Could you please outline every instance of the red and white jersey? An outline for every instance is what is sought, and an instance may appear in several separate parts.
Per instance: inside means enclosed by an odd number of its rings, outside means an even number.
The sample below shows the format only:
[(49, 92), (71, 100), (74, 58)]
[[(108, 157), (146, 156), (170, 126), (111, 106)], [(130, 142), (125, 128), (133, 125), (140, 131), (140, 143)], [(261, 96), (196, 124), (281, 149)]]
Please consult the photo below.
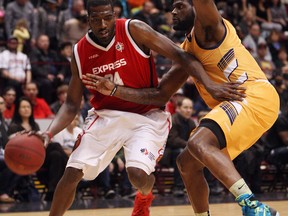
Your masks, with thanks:
[[(95, 43), (90, 36), (93, 32), (88, 32), (74, 47), (74, 53), (79, 73), (79, 76), (82, 80), (82, 75), (89, 73), (98, 75), (109, 79), (117, 84), (133, 88), (149, 88), (158, 86), (158, 81), (155, 66), (152, 55), (146, 55), (137, 45), (129, 33), (129, 24), (130, 20), (122, 19), (118, 19), (116, 22), (116, 27), (115, 36), (107, 47), (103, 47)], [(95, 91), (91, 90), (89, 91), (95, 95), (91, 100), (91, 103), (96, 110), (105, 109), (117, 110), (138, 113), (144, 113), (152, 109), (160, 107), (148, 105), (143, 105), (125, 101), (115, 97), (107, 96)]]

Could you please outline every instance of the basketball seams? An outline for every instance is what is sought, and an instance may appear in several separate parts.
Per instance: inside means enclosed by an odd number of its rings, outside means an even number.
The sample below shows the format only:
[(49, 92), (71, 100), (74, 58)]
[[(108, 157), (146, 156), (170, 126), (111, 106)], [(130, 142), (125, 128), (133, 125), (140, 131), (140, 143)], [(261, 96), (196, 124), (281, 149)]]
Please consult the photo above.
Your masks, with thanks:
[[(8, 160), (12, 161), (11, 163), (18, 165), (19, 165), (20, 168), (21, 165), (31, 168), (38, 168), (38, 165), (28, 164), (23, 164), (21, 160), (21, 164), (19, 164), (15, 161), (13, 162), (13, 157), (12, 157), (9, 155), (6, 156), (7, 159), (5, 160), (9, 159)], [(22, 170), (27, 170), (25, 168)], [(9, 167), (9, 164), (6, 165)]]
[[(29, 146), (24, 146), (26, 147), (21, 149), (21, 150), (25, 150), (36, 153), (41, 155), (41, 156), (45, 154), (45, 149), (43, 145), (43, 152), (41, 149), (41, 152), (37, 151), (33, 148), (32, 148)], [(9, 150), (10, 148), (13, 149), (19, 149), (19, 145), (17, 144), (10, 144), (9, 146)]]

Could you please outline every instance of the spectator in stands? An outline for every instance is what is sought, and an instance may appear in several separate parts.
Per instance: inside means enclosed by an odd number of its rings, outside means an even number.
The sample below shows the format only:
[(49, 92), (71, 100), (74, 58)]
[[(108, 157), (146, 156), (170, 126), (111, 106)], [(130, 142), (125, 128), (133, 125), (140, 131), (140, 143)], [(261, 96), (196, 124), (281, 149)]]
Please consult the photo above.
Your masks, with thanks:
[[(0, 96), (0, 122), (1, 120), (0, 126), (2, 122), (2, 120), (5, 120), (1, 118), (3, 118), (3, 113), (6, 109), (6, 107), (5, 103), (4, 98)], [(0, 135), (1, 137), (1, 133), (0, 131)], [(1, 143), (1, 139), (0, 141)]]
[(269, 50), (270, 51), (273, 62), (275, 62), (276, 61), (278, 57), (278, 53), (280, 49), (281, 49), (283, 45), (282, 46), (282, 41), (280, 41), (281, 34), (282, 33), (275, 30), (271, 30), (269, 35), (267, 39), (267, 43)]
[(49, 106), (44, 99), (38, 97), (38, 88), (36, 83), (34, 82), (30, 82), (25, 85), (23, 89), (24, 94), (31, 102), (33, 106), (34, 114), (34, 118), (38, 119), (43, 118), (50, 118), (54, 117), (54, 115), (51, 110)]
[(167, 58), (163, 57), (165, 56), (160, 55), (154, 51), (152, 50), (151, 52), (154, 58), (154, 63), (155, 61), (157, 75), (159, 80), (161, 80), (164, 74), (167, 73), (170, 68), (171, 68), (172, 64), (171, 60)]
[(3, 97), (4, 99), (6, 108), (4, 112), (3, 113), (3, 117), (6, 119), (12, 119), (13, 113), (14, 115), (15, 105), (16, 95), (16, 91), (13, 87), (9, 86), (5, 89), (4, 90)]
[(241, 30), (245, 37), (246, 36), (249, 34), (249, 31), (251, 27), (255, 22), (256, 18), (252, 10), (250, 9), (248, 9), (244, 11), (244, 15), (241, 20), (239, 24), (239, 26)]
[(24, 46), (27, 40), (30, 39), (30, 33), (29, 33), (27, 21), (23, 18), (19, 20), (16, 23), (15, 27), (13, 31), (13, 35), (18, 41), (17, 51), (19, 52), (23, 52)]
[(57, 23), (59, 12), (58, 5), (57, 1), (53, 0), (44, 0), (41, 6), (37, 9), (38, 13), (39, 21), (38, 25), (39, 31), (39, 35), (44, 34), (48, 36), (50, 40), (50, 47), (51, 49), (56, 51), (58, 47), (57, 30)]
[(87, 17), (87, 12), (84, 10), (80, 12), (80, 14), (75, 17), (70, 19), (65, 22), (63, 28), (63, 32), (62, 37), (59, 38), (60, 42), (64, 42), (67, 41), (73, 44), (73, 45), (79, 41), (87, 32), (89, 29), (89, 27)]
[[(35, 121), (34, 117), (33, 116), (33, 108), (31, 103), (29, 99), (25, 97), (21, 97), (20, 99), (16, 101), (14, 114), (13, 115), (12, 119), (7, 132), (9, 139), (13, 138), (15, 135), (16, 137), (19, 132), (26, 130), (24, 131), (37, 131), (39, 130), (39, 126)], [(29, 175), (25, 176), (21, 176), (14, 174), (11, 177), (5, 181), (9, 180), (9, 183), (7, 184), (10, 188), (10, 190), (19, 189), (19, 194), (18, 198), (22, 201), (28, 201), (30, 196), (32, 195), (32, 191), (29, 190), (29, 188), (26, 188), (25, 191), (21, 191), (21, 187), (25, 184), (30, 184), (28, 185), (32, 187), (35, 186), (31, 184), (30, 177)], [(28, 197), (22, 197), (24, 196), (24, 195)], [(23, 194), (26, 193), (28, 194)]]
[(39, 131), (39, 126), (36, 122), (33, 116), (33, 106), (29, 98), (25, 97), (21, 97), (20, 99), (16, 101), (15, 110), (10, 124), (8, 130), (8, 134), (9, 138), (15, 136), (17, 132), (24, 131), (31, 131), (31, 130), (35, 131)]
[(0, 10), (0, 52), (1, 52), (6, 48), (6, 44), (7, 38), (5, 27), (5, 12), (1, 7)]
[(122, 1), (116, 0), (113, 5), (114, 12), (115, 14), (115, 18), (122, 18), (124, 17), (123, 10), (123, 6), (121, 2)]
[(96, 179), (92, 181), (92, 184), (96, 184), (99, 190), (97, 195), (101, 197), (103, 197), (107, 199), (111, 199), (115, 197), (116, 194), (114, 189), (112, 188), (111, 181), (111, 175), (109, 171), (109, 166), (106, 167), (96, 178)]
[[(266, 43), (266, 41), (261, 35), (261, 30), (259, 24), (255, 23), (253, 23), (250, 28), (249, 33), (243, 40), (242, 42), (244, 46), (247, 48), (255, 59), (258, 56), (257, 51), (257, 45), (261, 43)], [(266, 58), (267, 60), (271, 60), (271, 57), (267, 56)]]
[(8, 141), (8, 136), (7, 134), (8, 126), (5, 121), (2, 115), (2, 113), (5, 109), (5, 104), (4, 100), (0, 95), (0, 183), (1, 181), (0, 188), (0, 203), (10, 203), (15, 202), (14, 198), (11, 197), (12, 191), (11, 185), (12, 181), (11, 181), (15, 175), (9, 170), (5, 164), (4, 159), (4, 150), (5, 146)]
[(8, 39), (7, 44), (7, 50), (4, 50), (0, 55), (1, 60), (0, 63), (0, 67), (2, 71), (2, 77), (4, 80), (3, 84), (4, 86), (2, 87), (12, 86), (15, 88), (18, 98), (22, 93), (22, 85), (26, 83), (31, 81), (31, 67), (29, 59), (27, 55), (23, 53), (17, 51), (18, 41), (16, 37), (13, 36)]
[(287, 158), (288, 152), (288, 102), (286, 105), (285, 111), (280, 114), (278, 118), (274, 124), (268, 132), (266, 139), (267, 140), (267, 144), (266, 146), (269, 152), (268, 154), (267, 161), (271, 163), (276, 165), (280, 165), (287, 164), (288, 162), (288, 156)]
[(285, 72), (284, 70), (282, 74), (283, 80), (283, 85), (284, 85), (282, 94), (280, 96), (280, 101), (281, 105), (280, 108), (281, 112), (285, 113), (286, 111), (287, 113), (288, 107), (287, 109), (288, 105), (288, 72), (287, 68)]
[(60, 81), (57, 77), (58, 73), (56, 62), (58, 61), (56, 52), (50, 49), (49, 48), (50, 41), (48, 35), (39, 35), (37, 39), (36, 47), (32, 50), (29, 56), (31, 61), (32, 69), (32, 79), (38, 83), (39, 87), (39, 95), (45, 99), (47, 103), (51, 104), (56, 97), (56, 88)]
[(50, 107), (53, 113), (56, 114), (62, 105), (65, 101), (67, 96), (68, 86), (67, 84), (62, 84), (64, 85), (60, 85), (57, 89), (57, 94), (58, 100), (54, 102), (54, 103), (50, 105)]
[(193, 101), (193, 114), (191, 114), (195, 117), (199, 117), (198, 116), (201, 111), (206, 111), (210, 110), (210, 109), (200, 96), (198, 91), (196, 87), (192, 76), (189, 76), (182, 88), (183, 90), (184, 95)]
[(70, 156), (74, 147), (74, 145), (77, 139), (78, 135), (82, 133), (83, 131), (79, 126), (78, 128), (79, 120), (79, 115), (76, 115), (73, 121), (63, 130), (59, 133), (53, 137), (52, 141), (54, 142), (58, 142), (62, 147), (67, 156)]
[(36, 11), (34, 7), (29, 0), (14, 0), (14, 1), (9, 3), (6, 8), (5, 19), (5, 23), (6, 31), (8, 38), (12, 35), (13, 31), (12, 31), (15, 27), (16, 23), (19, 19), (23, 18), (27, 21), (28, 25), (29, 32), (31, 33), (31, 45), (34, 46), (36, 41), (36, 38), (38, 34), (38, 20)]
[(258, 54), (256, 58), (255, 58), (258, 64), (262, 70), (265, 74), (268, 80), (272, 80), (273, 77), (274, 79), (275, 73), (275, 66), (272, 60), (268, 60), (264, 58), (267, 56), (268, 48), (266, 43), (262, 42), (263, 43), (259, 43), (257, 47), (257, 52)]
[(270, 7), (269, 2), (268, 2), (264, 0), (258, 0), (256, 4), (253, 5), (254, 10), (256, 15), (256, 20), (259, 24), (263, 30), (270, 31), (274, 29), (278, 31), (280, 31), (282, 30), (282, 26), (280, 24), (276, 23), (273, 22), (272, 19)]
[(58, 18), (57, 36), (58, 40), (59, 40), (64, 37), (63, 34), (64, 34), (63, 29), (64, 31), (63, 27), (66, 21), (72, 18), (74, 18), (78, 17), (85, 8), (84, 5), (84, 1), (82, 0), (72, 0), (72, 5), (65, 10), (60, 12)]
[(165, 19), (163, 15), (154, 5), (155, 4), (151, 1), (145, 1), (143, 4), (143, 5), (142, 9), (135, 13), (132, 17), (134, 19), (138, 19), (146, 23), (154, 29), (160, 32), (160, 28), (159, 28), (161, 24), (166, 24)]
[(183, 94), (181, 89), (173, 95), (166, 104), (165, 110), (171, 114), (172, 116), (176, 111), (177, 103), (182, 100), (185, 96)]
[(81, 110), (81, 115), (84, 120), (87, 116), (88, 112), (92, 107), (91, 102), (91, 100), (93, 96), (90, 92), (87, 92), (86, 97), (86, 102), (84, 99), (84, 103), (83, 106)]
[(60, 44), (60, 51), (58, 59), (59, 63), (58, 64), (58, 69), (59, 73), (58, 73), (57, 77), (61, 82), (65, 84), (69, 84), (71, 77), (72, 73), (71, 72), (70, 64), (72, 55), (72, 43), (70, 42), (64, 42)]
[(285, 47), (282, 47), (278, 52), (277, 57), (278, 57), (275, 62), (276, 68), (281, 72), (288, 71), (288, 57), (287, 52)]
[(136, 191), (132, 186), (129, 180), (127, 172), (125, 168), (125, 160), (123, 148), (115, 155), (115, 156), (111, 163), (109, 165), (109, 172), (111, 176), (112, 183), (111, 184), (116, 186), (118, 183), (119, 191), (120, 195), (123, 196), (130, 198), (134, 198), (136, 195)]
[[(9, 138), (13, 137), (14, 136), (19, 132), (24, 130), (27, 131), (39, 131), (40, 127), (39, 126), (36, 122), (33, 113), (33, 105), (30, 100), (26, 97), (21, 97), (16, 103), (15, 110), (11, 123), (9, 126), (8, 130), (8, 134)], [(62, 160), (58, 160), (58, 155), (57, 153), (63, 151), (60, 145), (58, 144), (60, 148), (55, 147), (56, 143), (55, 145), (51, 143), (51, 146), (48, 148), (46, 148), (46, 155), (44, 165), (42, 166), (46, 165), (45, 163), (51, 164), (52, 163), (58, 163), (54, 168), (53, 171), (49, 171), (54, 173), (52, 174), (55, 175), (58, 171), (58, 167), (60, 170), (60, 164), (59, 162)], [(63, 153), (64, 156), (66, 154), (64, 153)]]
[(282, 26), (283, 30), (288, 30), (287, 28), (288, 18), (286, 9), (284, 5), (281, 1), (282, 0), (272, 0), (271, 15), (272, 22), (280, 24)]
[(51, 201), (53, 197), (56, 186), (58, 182), (61, 178), (64, 172), (68, 158), (72, 152), (73, 148), (78, 136), (78, 134), (82, 133), (82, 129), (77, 126), (79, 122), (79, 115), (76, 115), (73, 121), (63, 130), (59, 133), (53, 137), (52, 141), (46, 149), (46, 158), (41, 170), (37, 173), (40, 181), (47, 185), (48, 191), (46, 194), (45, 199), (47, 201)]
[(179, 196), (184, 196), (184, 185), (180, 176), (178, 168), (176, 164), (176, 160), (177, 156), (181, 153), (186, 146), (192, 130), (196, 128), (195, 122), (192, 120), (193, 106), (193, 102), (188, 98), (184, 97), (182, 100), (178, 101), (176, 109), (176, 113), (172, 117), (172, 127), (169, 134), (167, 142), (167, 148), (171, 148), (171, 153), (172, 165), (174, 169), (174, 185), (173, 192), (174, 196), (181, 197)]

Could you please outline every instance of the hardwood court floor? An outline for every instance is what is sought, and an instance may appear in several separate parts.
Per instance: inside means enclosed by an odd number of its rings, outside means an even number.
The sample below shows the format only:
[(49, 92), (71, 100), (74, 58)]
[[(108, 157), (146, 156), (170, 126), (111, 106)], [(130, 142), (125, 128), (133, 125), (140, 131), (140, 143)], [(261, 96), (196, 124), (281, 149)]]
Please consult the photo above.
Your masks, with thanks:
[[(114, 216), (127, 216), (131, 215), (132, 208), (110, 208), (106, 209), (100, 209), (78, 210), (71, 210), (66, 213), (65, 216), (99, 216), (103, 215)], [(190, 205), (182, 205), (180, 206), (161, 206), (151, 207), (151, 216), (190, 216), (195, 215), (192, 213), (192, 209)], [(213, 216), (241, 216), (241, 209), (237, 204), (233, 203), (227, 203), (223, 204), (211, 204), (211, 211)], [(275, 208), (279, 211), (281, 216), (288, 216), (288, 201), (275, 201), (271, 202), (264, 202)], [(14, 213), (1, 213), (1, 216), (48, 216), (47, 210), (42, 212), (36, 212)]]

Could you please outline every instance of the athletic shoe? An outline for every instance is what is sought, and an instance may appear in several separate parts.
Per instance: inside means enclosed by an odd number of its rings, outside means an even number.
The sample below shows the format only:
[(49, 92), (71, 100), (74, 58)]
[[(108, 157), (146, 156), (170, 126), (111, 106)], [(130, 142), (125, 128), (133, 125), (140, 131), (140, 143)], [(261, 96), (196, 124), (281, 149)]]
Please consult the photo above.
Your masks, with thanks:
[(255, 200), (253, 199), (254, 195), (252, 193), (251, 195), (247, 194), (243, 194), (236, 198), (236, 200), (238, 203), (242, 208), (242, 210), (243, 216), (280, 216), (279, 212), (262, 203), (257, 200)]
[(148, 216), (150, 215), (150, 211), (149, 209), (151, 205), (152, 201), (154, 198), (151, 191), (148, 195), (145, 196), (138, 192), (137, 192), (134, 203), (134, 210), (133, 208), (132, 216)]

